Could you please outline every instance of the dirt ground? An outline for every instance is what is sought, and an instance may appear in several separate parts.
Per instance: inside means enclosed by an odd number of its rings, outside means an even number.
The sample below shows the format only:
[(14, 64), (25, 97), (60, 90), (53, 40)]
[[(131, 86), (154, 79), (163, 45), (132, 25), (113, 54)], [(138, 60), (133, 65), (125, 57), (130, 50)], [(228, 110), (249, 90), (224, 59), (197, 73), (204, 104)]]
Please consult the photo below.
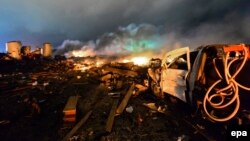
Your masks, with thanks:
[[(108, 133), (105, 129), (106, 123), (113, 103), (116, 99), (120, 103), (130, 87), (135, 80), (123, 80), (123, 86), (119, 89), (114, 91), (121, 93), (120, 97), (115, 98), (108, 95), (109, 91), (103, 85), (96, 70), (89, 72), (74, 71), (71, 66), (55, 62), (47, 64), (39, 64), (31, 69), (23, 68), (11, 72), (6, 69), (1, 69), (0, 82), (1, 87), (0, 92), (0, 140), (5, 141), (23, 140), (28, 141), (51, 141), (62, 140), (67, 134), (83, 117), (87, 112), (92, 111), (92, 113), (85, 123), (68, 140), (93, 141), (97, 140), (108, 141), (121, 141), (125, 140), (129, 141), (148, 140), (156, 141), (169, 140), (179, 141), (190, 140), (224, 140), (225, 134), (222, 126), (197, 117), (191, 107), (185, 104), (172, 102), (167, 98), (163, 99), (159, 99), (153, 95), (150, 91), (146, 91), (136, 96), (132, 96), (128, 102), (125, 110), (119, 115), (115, 116), (112, 131)], [(77, 119), (75, 123), (67, 124), (63, 121), (63, 110), (67, 101), (70, 96), (80, 96), (77, 105)], [(142, 105), (146, 103), (155, 103), (155, 106), (159, 108), (159, 106), (165, 109), (164, 114)], [(27, 100), (36, 103), (32, 106)], [(214, 131), (215, 127), (218, 131)]]

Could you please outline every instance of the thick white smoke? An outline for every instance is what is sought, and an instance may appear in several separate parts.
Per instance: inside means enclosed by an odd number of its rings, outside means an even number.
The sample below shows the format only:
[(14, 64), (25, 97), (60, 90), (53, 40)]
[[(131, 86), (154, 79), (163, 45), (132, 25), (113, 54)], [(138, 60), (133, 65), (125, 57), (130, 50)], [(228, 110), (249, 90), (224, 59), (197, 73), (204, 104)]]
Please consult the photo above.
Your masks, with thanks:
[(163, 47), (167, 40), (165, 35), (159, 30), (160, 28), (154, 26), (149, 24), (143, 24), (139, 25), (131, 24), (126, 27), (120, 27), (114, 32), (110, 33), (106, 33), (101, 36), (95, 41), (82, 42), (77, 40), (65, 40), (62, 45), (57, 48), (56, 54), (64, 55), (67, 57), (75, 56), (82, 57), (100, 55), (106, 55), (110, 56), (125, 55), (139, 54), (147, 52), (153, 52), (158, 53)]

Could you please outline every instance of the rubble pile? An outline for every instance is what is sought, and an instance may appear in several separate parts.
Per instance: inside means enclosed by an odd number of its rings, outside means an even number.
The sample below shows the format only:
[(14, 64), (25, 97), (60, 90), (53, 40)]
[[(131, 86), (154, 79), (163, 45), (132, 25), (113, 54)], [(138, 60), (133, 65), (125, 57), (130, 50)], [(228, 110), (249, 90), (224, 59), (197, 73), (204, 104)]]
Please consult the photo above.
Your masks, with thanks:
[[(178, 108), (164, 99), (160, 99), (153, 95), (148, 88), (148, 76), (147, 74), (148, 66), (139, 66), (128, 63), (107, 63), (101, 66), (93, 66), (83, 71), (80, 69), (75, 69), (74, 61), (64, 60), (41, 60), (43, 61), (11, 62), (1, 62), (0, 75), (0, 134), (1, 140), (101, 140), (105, 141), (112, 140), (184, 140), (195, 139), (202, 140), (209, 138), (203, 135), (203, 125), (195, 126), (196, 128), (187, 125), (186, 120), (193, 125), (193, 119), (190, 115), (190, 109), (185, 106)], [(65, 120), (71, 122), (71, 124), (65, 124)]]

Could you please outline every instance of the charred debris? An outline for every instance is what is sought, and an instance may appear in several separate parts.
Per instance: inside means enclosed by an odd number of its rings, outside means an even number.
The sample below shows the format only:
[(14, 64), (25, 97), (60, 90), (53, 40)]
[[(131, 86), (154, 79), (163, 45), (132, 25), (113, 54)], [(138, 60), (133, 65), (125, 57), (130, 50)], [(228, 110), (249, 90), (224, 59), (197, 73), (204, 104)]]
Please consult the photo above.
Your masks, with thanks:
[[(155, 80), (149, 79), (151, 70), (157, 71), (161, 64), (161, 59), (156, 58), (152, 59), (150, 65), (138, 66), (131, 62), (123, 63), (109, 61), (113, 58), (106, 59), (107, 61), (103, 62), (104, 57), (93, 57), (73, 58), (67, 59), (62, 56), (56, 56), (53, 58), (39, 54), (26, 52), (20, 57), (23, 59), (17, 59), (10, 54), (2, 54), (0, 62), (0, 140), (81, 140), (100, 140), (104, 141), (123, 140), (175, 140), (179, 141), (190, 140), (224, 140), (226, 125), (212, 122), (208, 120), (204, 120), (203, 116), (194, 109), (172, 97), (163, 97), (150, 89), (149, 83)], [(218, 132), (214, 132), (214, 128), (218, 129)], [(98, 64), (101, 59), (102, 64)]]

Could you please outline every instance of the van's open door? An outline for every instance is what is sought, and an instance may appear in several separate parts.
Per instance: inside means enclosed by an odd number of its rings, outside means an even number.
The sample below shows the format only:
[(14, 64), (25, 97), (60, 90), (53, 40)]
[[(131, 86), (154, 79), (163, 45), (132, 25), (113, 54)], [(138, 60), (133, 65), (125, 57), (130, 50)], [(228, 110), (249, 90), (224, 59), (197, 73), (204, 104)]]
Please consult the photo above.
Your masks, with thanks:
[(187, 76), (190, 71), (190, 52), (188, 47), (183, 48), (177, 49), (167, 53), (164, 57), (162, 61), (162, 65), (161, 82), (160, 84), (163, 92), (164, 92), (180, 99), (185, 102), (187, 102), (185, 92), (187, 88), (186, 87), (186, 80)]

